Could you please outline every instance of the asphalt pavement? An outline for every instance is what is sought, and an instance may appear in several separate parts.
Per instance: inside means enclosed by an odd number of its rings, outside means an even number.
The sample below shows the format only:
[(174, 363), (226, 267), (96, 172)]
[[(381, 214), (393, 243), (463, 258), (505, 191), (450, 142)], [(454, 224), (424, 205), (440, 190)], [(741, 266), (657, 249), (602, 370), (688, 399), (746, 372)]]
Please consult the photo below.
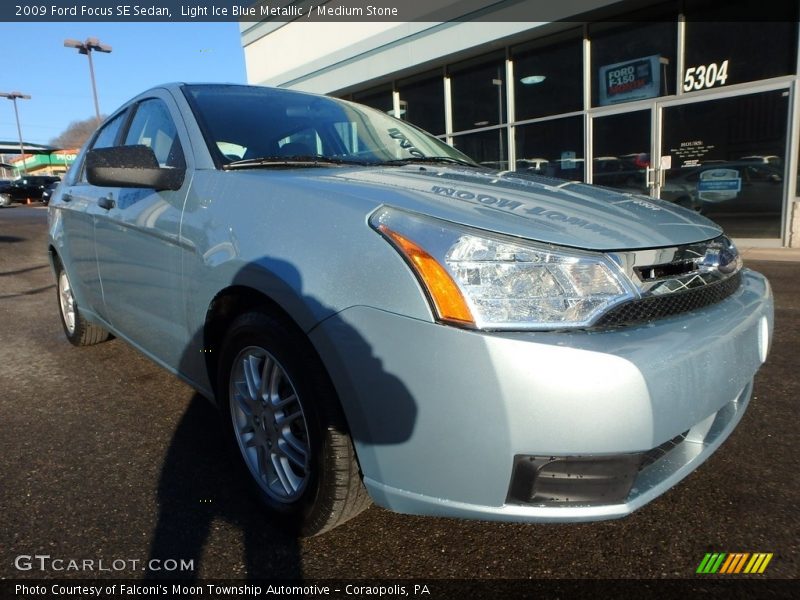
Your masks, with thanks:
[[(678, 486), (626, 519), (586, 524), (523, 525), (404, 516), (374, 507), (345, 525), (321, 537), (299, 540), (288, 537), (266, 519), (231, 465), (222, 442), (215, 409), (183, 383), (119, 340), (84, 349), (73, 348), (65, 339), (58, 319), (54, 279), (45, 258), (46, 208), (18, 206), (0, 210), (0, 570), (0, 578), (109, 577), (158, 577), (165, 572), (142, 571), (149, 558), (193, 561), (194, 570), (167, 574), (195, 578), (494, 578), (691, 578), (707, 552), (774, 552), (765, 577), (796, 579), (800, 570), (800, 478), (797, 458), (800, 332), (800, 262), (747, 261), (747, 265), (768, 275), (776, 295), (776, 329), (770, 357), (756, 378), (755, 396), (736, 431), (716, 454)], [(103, 561), (109, 571), (60, 571), (37, 562), (28, 570), (18, 556)]]

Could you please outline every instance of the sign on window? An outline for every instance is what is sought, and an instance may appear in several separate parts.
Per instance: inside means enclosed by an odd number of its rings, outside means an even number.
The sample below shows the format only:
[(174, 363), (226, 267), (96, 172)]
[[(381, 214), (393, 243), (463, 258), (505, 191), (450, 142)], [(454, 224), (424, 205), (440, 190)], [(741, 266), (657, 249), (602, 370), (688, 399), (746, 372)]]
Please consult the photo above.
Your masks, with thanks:
[(660, 65), (660, 55), (655, 55), (599, 67), (599, 105), (609, 105), (655, 97), (659, 96), (661, 84)]

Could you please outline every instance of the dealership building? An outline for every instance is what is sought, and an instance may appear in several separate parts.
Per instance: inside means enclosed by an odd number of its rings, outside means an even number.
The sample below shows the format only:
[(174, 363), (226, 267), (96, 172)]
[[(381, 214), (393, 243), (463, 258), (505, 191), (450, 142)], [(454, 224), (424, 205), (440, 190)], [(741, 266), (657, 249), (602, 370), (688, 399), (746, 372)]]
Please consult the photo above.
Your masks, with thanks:
[(274, 20), (240, 24), (249, 82), (333, 95), (363, 103), (422, 127), (486, 166), (582, 181), (663, 198), (699, 211), (720, 223), (743, 246), (800, 247), (800, 62), (797, 2), (756, 2), (740, 0), (671, 0), (667, 2), (588, 0), (539, 1), (451, 2), (447, 21), (421, 18), (406, 22)]

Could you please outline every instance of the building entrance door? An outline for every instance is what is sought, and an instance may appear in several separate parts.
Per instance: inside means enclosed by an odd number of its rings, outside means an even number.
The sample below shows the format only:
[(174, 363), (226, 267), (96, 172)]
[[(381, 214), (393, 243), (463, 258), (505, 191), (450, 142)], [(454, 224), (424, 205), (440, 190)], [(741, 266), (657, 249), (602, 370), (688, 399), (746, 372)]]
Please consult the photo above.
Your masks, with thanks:
[(651, 108), (598, 116), (593, 119), (591, 175), (594, 184), (642, 194), (650, 194), (648, 178), (652, 140), (651, 131)]
[(731, 237), (742, 239), (781, 239), (786, 190), (786, 158), (789, 106), (789, 89), (776, 89), (700, 101), (663, 103), (660, 107), (660, 135), (658, 169), (653, 180), (656, 186), (652, 193), (666, 200), (694, 209), (720, 224)]
[(697, 211), (720, 224), (731, 237), (776, 246), (782, 238), (787, 192), (787, 142), (789, 127), (790, 88), (776, 85), (762, 90), (730, 91), (687, 99), (679, 97), (670, 100), (641, 103), (625, 112), (616, 107), (613, 111), (596, 111), (592, 118), (592, 158), (588, 169), (593, 183), (625, 191), (658, 197)]

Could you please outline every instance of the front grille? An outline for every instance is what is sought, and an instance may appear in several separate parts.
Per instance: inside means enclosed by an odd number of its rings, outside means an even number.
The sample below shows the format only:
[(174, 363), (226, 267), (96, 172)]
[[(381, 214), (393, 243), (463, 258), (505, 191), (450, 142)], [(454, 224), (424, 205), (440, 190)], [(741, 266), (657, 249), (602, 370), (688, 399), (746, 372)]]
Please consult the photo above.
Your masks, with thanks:
[(601, 317), (594, 327), (614, 327), (649, 321), (695, 310), (718, 303), (738, 290), (741, 284), (741, 273), (736, 274), (722, 281), (683, 291), (648, 297), (627, 302), (617, 306)]

